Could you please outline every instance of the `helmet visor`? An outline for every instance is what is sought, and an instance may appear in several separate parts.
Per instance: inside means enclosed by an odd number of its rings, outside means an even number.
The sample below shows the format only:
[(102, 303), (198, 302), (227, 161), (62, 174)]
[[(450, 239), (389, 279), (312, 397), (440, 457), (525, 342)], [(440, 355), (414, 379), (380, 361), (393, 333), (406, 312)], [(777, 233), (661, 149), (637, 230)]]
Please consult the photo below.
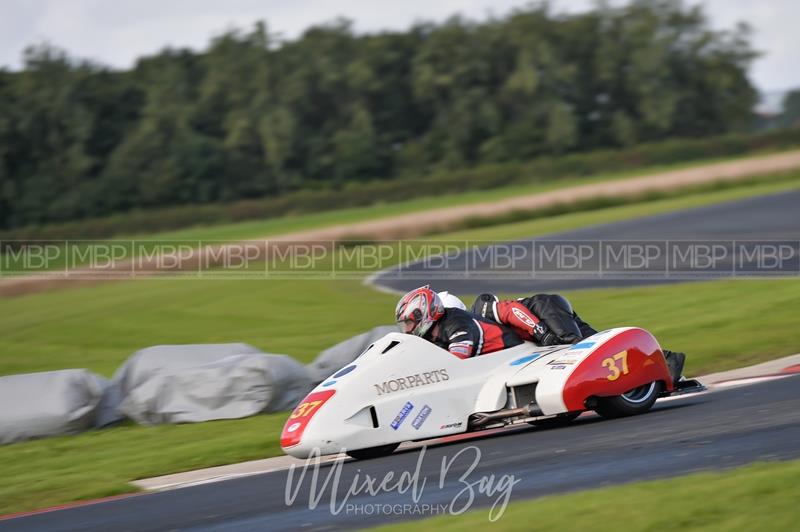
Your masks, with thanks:
[(399, 328), (403, 333), (410, 334), (412, 333), (418, 324), (418, 322), (414, 320), (410, 319), (400, 320), (397, 323)]

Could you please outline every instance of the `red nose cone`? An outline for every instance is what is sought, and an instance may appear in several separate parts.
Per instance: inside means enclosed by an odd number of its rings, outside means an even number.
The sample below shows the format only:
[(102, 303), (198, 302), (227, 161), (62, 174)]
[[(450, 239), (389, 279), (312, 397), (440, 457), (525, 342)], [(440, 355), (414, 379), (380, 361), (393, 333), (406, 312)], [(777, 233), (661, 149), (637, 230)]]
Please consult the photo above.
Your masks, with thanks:
[(286, 422), (283, 429), (280, 442), (282, 448), (288, 448), (298, 444), (307, 425), (313, 416), (317, 413), (324, 403), (328, 400), (336, 393), (334, 389), (310, 393), (294, 410)]

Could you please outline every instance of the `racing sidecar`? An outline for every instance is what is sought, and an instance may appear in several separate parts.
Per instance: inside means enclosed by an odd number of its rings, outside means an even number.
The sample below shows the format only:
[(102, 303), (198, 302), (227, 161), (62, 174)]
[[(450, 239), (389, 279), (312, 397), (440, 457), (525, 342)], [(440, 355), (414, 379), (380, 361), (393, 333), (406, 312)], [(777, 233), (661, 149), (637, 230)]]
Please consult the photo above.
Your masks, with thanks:
[(572, 345), (541, 347), (527, 342), (509, 349), (463, 360), (421, 338), (409, 334), (391, 333), (371, 345), (352, 363), (342, 368), (318, 385), (292, 412), (283, 429), (280, 444), (286, 453), (296, 457), (308, 457), (316, 447), (321, 455), (345, 452), (355, 458), (368, 458), (391, 453), (403, 441), (422, 440), (516, 423), (545, 423), (571, 420), (587, 409), (606, 417), (634, 415), (648, 411), (659, 396), (675, 392), (661, 348), (652, 334), (640, 328), (626, 327), (603, 331)]

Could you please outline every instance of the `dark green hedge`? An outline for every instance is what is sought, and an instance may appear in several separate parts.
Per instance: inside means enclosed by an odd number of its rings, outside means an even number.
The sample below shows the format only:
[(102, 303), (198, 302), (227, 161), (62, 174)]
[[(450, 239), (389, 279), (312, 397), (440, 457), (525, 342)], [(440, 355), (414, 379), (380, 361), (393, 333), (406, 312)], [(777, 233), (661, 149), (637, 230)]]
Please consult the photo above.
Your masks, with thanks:
[(336, 189), (306, 190), (278, 197), (219, 204), (193, 205), (133, 212), (109, 217), (0, 232), (0, 240), (25, 240), (81, 238), (86, 239), (149, 233), (201, 225), (208, 225), (370, 205), (379, 202), (396, 202), (419, 197), (454, 194), (472, 190), (486, 190), (509, 185), (552, 181), (563, 178), (633, 170), (650, 166), (674, 164), (712, 158), (735, 156), (768, 150), (777, 150), (800, 146), (800, 128), (757, 135), (731, 135), (701, 139), (668, 141), (641, 145), (622, 150), (606, 150), (556, 157), (547, 157), (525, 162), (484, 165), (469, 169), (349, 185)]

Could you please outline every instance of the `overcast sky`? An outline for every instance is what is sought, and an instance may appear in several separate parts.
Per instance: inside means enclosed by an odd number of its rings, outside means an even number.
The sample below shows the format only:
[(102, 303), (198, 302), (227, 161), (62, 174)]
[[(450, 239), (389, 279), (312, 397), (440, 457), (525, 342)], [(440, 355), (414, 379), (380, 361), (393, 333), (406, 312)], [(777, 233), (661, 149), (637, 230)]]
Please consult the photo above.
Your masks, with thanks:
[[(514, 8), (526, 5), (525, 1), (513, 0), (230, 0), (0, 0), (0, 66), (19, 68), (22, 51), (27, 45), (46, 41), (65, 49), (73, 56), (90, 59), (119, 68), (129, 68), (139, 56), (154, 53), (166, 46), (204, 48), (211, 37), (233, 27), (249, 28), (255, 20), (266, 19), (270, 31), (279, 33), (285, 38), (294, 38), (310, 25), (330, 21), (339, 16), (351, 18), (359, 32), (406, 28), (418, 19), (440, 21), (457, 12), (477, 20), (491, 13), (501, 16)], [(769, 91), (800, 87), (800, 0), (700, 0), (705, 6), (715, 28), (731, 28), (740, 19), (748, 22), (755, 28), (754, 43), (766, 55), (755, 63), (751, 73), (754, 83), (762, 90)], [(564, 11), (582, 11), (593, 5), (591, 0), (557, 0), (556, 9)], [(694, 5), (698, 0), (688, 0)]]

